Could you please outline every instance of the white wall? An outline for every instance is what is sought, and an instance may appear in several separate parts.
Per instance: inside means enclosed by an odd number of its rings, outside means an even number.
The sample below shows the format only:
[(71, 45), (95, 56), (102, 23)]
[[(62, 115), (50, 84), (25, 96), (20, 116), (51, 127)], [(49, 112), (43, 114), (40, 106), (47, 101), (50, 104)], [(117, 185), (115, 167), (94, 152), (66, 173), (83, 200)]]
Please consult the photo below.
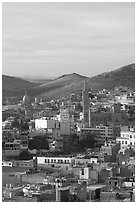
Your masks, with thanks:
[(59, 121), (54, 119), (48, 119), (42, 118), (40, 119), (36, 119), (35, 122), (35, 129), (38, 129), (36, 130), (41, 129), (59, 129)]
[[(37, 157), (37, 163), (40, 164), (47, 164), (48, 162), (45, 162), (45, 160), (46, 158), (46, 161), (49, 160), (49, 165), (50, 164), (70, 164), (68, 165), (74, 164), (74, 158), (66, 157)], [(32, 158), (35, 159), (35, 157)], [(61, 161), (62, 159), (62, 163)]]
[(135, 132), (125, 131), (121, 131), (121, 137), (117, 138), (116, 141), (120, 142), (121, 146), (121, 149), (125, 149), (126, 148), (130, 145), (136, 146), (135, 145)]
[(2, 161), (2, 166), (6, 166), (11, 167), (13, 166), (13, 163), (9, 161)]
[(90, 163), (97, 163), (98, 162), (98, 158), (91, 158), (90, 161)]
[[(82, 170), (82, 168), (79, 173), (79, 178), (82, 179), (89, 179), (89, 168), (87, 167)], [(82, 174), (82, 171), (84, 171), (84, 174)]]
[(132, 145), (135, 145), (135, 132), (127, 131), (121, 131), (121, 138), (128, 138), (129, 139), (129, 143)]
[(35, 129), (38, 129), (36, 130), (41, 129), (46, 129), (47, 127), (47, 120), (43, 119), (36, 119), (35, 122)]

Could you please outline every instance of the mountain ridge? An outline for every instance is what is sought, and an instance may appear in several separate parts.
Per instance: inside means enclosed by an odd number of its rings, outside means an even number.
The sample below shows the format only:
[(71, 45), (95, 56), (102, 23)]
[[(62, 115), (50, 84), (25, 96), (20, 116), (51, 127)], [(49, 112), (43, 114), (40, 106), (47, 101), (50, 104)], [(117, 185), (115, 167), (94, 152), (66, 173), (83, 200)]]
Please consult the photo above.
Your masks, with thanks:
[[(97, 91), (102, 89), (104, 88), (110, 90), (114, 88), (116, 86), (126, 86), (135, 89), (135, 63), (134, 63), (124, 66), (112, 71), (99, 74), (99, 75), (92, 77), (87, 77), (77, 74), (78, 73), (65, 74), (45, 84), (39, 85), (33, 84), (32, 88), (31, 86), (27, 88), (28, 94), (32, 97), (36, 97), (36, 96), (45, 98), (46, 99), (59, 98), (57, 97), (61, 98), (64, 96), (68, 97), (70, 93), (79, 91), (83, 88), (84, 80), (86, 80), (88, 85), (88, 88), (92, 89), (93, 91)], [(12, 91), (7, 94), (6, 94), (6, 90), (3, 94), (7, 95), (22, 96), (24, 95), (25, 90), (26, 86), (24, 88)]]

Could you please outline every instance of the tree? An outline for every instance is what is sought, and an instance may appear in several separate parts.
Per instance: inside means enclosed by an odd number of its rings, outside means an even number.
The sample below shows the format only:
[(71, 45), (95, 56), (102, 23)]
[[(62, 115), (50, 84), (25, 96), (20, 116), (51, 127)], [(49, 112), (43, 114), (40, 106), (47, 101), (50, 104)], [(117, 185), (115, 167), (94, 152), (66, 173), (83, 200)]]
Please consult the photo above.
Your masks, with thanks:
[(94, 147), (96, 143), (95, 136), (93, 133), (90, 133), (88, 132), (84, 134), (84, 139), (80, 140), (79, 142), (80, 146), (82, 149)]
[(80, 202), (80, 201), (77, 195), (75, 193), (74, 195), (70, 194), (69, 197), (69, 202)]
[(29, 130), (29, 126), (27, 122), (28, 121), (24, 121), (22, 119), (19, 127), (21, 131)]
[(15, 117), (13, 122), (12, 122), (11, 126), (14, 127), (18, 128), (19, 127), (19, 123), (17, 119), (17, 117)]
[(28, 160), (33, 159), (33, 157), (31, 153), (30, 153), (26, 150), (25, 150), (21, 152), (19, 156), (19, 159), (22, 160)]
[(33, 138), (34, 139), (29, 140), (29, 142), (28, 146), (30, 150), (34, 149), (38, 150), (43, 149), (49, 149), (49, 145), (48, 141), (45, 136), (37, 136)]
[(77, 103), (76, 106), (75, 110), (79, 112), (82, 112), (83, 108), (81, 104), (82, 103)]

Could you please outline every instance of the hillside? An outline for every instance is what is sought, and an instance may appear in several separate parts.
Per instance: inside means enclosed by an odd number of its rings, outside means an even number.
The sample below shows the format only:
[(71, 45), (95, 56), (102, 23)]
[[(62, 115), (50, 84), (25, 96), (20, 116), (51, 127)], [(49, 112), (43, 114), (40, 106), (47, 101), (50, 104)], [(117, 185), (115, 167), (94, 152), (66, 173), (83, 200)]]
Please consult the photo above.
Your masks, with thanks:
[(56, 79), (45, 84), (39, 85), (32, 87), (27, 87), (29, 88), (23, 87), (19, 88), (15, 90), (3, 90), (3, 97), (16, 96), (23, 96), (25, 92), (26, 88), (27, 89), (28, 94), (32, 97), (34, 97), (40, 95), (46, 94), (46, 95), (49, 99), (49, 95), (53, 94), (51, 92), (57, 93), (58, 90), (59, 92), (62, 88), (85, 79), (86, 79), (86, 77), (79, 75), (75, 73), (72, 74), (70, 74), (62, 76)]
[(110, 90), (117, 86), (124, 86), (129, 87), (133, 89), (135, 89), (135, 64), (133, 63), (134, 64), (127, 65), (113, 71), (109, 72), (103, 73), (94, 77), (90, 78), (89, 82), (89, 86), (93, 85), (92, 86), (92, 88), (96, 90), (101, 89), (101, 87)]
[[(64, 96), (66, 97), (70, 95), (70, 93), (79, 91), (83, 89), (84, 85), (84, 80), (88, 81), (87, 82), (88, 88), (92, 89), (93, 91), (97, 91), (105, 88), (106, 89), (111, 90), (115, 88), (117, 86), (124, 86), (129, 87), (133, 89), (135, 89), (135, 64), (129, 64), (131, 65), (124, 66), (111, 72), (103, 73), (94, 77), (88, 78), (89, 77), (83, 78), (81, 78), (81, 80), (74, 81), (73, 79), (71, 84), (66, 84), (66, 85), (59, 88), (60, 87), (56, 87), (47, 93), (47, 92), (40, 95), (43, 97), (47, 99), (54, 98), (61, 98)], [(65, 75), (60, 78), (64, 81), (65, 81), (68, 76)]]
[(51, 77), (37, 76), (26, 76), (21, 79), (23, 79), (28, 81), (39, 85), (48, 83), (54, 80), (56, 78)]
[(2, 89), (3, 91), (6, 90), (4, 91), (9, 90), (16, 90), (22, 88), (29, 88), (37, 85), (34, 83), (32, 83), (28, 81), (15, 77), (4, 75), (2, 75)]
[[(48, 83), (43, 84), (39, 86), (32, 87), (27, 89), (28, 90), (28, 94), (32, 97), (38, 96), (48, 100), (53, 99), (51, 98), (57, 99), (61, 98), (65, 96), (67, 97), (73, 92), (79, 91), (83, 89), (84, 81), (85, 79), (87, 81), (88, 87), (94, 91), (97, 91), (105, 88), (106, 89), (110, 90), (117, 86), (126, 86), (135, 89), (135, 64), (129, 64), (131, 65), (124, 66), (111, 72), (103, 73), (94, 77), (89, 78), (75, 73), (62, 75), (62, 76), (56, 79), (51, 81)], [(24, 94), (25, 89), (23, 88), (15, 91), (9, 92), (8, 91), (8, 96), (23, 96)]]

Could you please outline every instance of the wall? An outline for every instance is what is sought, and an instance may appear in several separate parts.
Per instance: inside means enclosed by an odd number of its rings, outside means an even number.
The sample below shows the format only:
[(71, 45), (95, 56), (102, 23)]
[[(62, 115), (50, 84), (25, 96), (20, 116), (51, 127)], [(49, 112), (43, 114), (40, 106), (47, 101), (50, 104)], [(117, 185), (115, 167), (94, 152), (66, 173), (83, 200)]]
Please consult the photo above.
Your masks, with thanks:
[(100, 197), (100, 201), (103, 202), (109, 202), (116, 201), (116, 196), (117, 198), (116, 193), (117, 192), (101, 192)]
[(73, 167), (72, 170), (72, 174), (75, 176), (79, 176), (79, 173), (81, 169), (81, 167)]
[(47, 127), (47, 120), (43, 119), (44, 120), (40, 119), (36, 119), (35, 122), (35, 129), (46, 129)]
[(96, 170), (90, 169), (89, 176), (89, 177), (91, 180), (95, 180), (98, 181), (98, 170)]
[(20, 152), (20, 150), (5, 150), (6, 157), (7, 156), (19, 156)]
[(108, 122), (112, 120), (111, 117), (111, 113), (91, 113), (90, 122), (90, 127), (95, 127), (101, 124), (106, 125), (107, 123)]
[(40, 118), (42, 119), (36, 119), (35, 122), (35, 129), (59, 129), (59, 121), (58, 120), (50, 119), (51, 120), (44, 118)]
[(11, 167), (13, 166), (13, 163), (9, 161), (2, 161), (2, 166), (6, 166)]
[(120, 167), (120, 172), (119, 176), (124, 177), (129, 177), (133, 176), (134, 170), (135, 172), (134, 168), (132, 169), (128, 168), (128, 166), (122, 166), (124, 167)]
[(34, 168), (34, 161), (32, 160), (24, 160), (16, 161), (14, 160), (13, 162), (13, 166), (23, 167)]
[(80, 201), (82, 202), (86, 202), (87, 200), (87, 186), (86, 182), (81, 183), (83, 184), (78, 185), (77, 190), (77, 195)]
[(101, 182), (105, 183), (108, 179), (108, 178), (113, 176), (112, 170), (110, 170), (102, 169), (99, 173), (99, 182), (103, 183)]
[(89, 179), (90, 176), (89, 175), (90, 168), (88, 167), (84, 167), (86, 168), (82, 168), (79, 173), (79, 178), (81, 179), (85, 179), (83, 180)]
[(75, 164), (86, 164), (91, 163), (91, 159), (77, 158), (75, 160)]
[(70, 121), (61, 121), (60, 123), (60, 127), (61, 135), (70, 135), (71, 131), (70, 133), (70, 125), (71, 125)]

